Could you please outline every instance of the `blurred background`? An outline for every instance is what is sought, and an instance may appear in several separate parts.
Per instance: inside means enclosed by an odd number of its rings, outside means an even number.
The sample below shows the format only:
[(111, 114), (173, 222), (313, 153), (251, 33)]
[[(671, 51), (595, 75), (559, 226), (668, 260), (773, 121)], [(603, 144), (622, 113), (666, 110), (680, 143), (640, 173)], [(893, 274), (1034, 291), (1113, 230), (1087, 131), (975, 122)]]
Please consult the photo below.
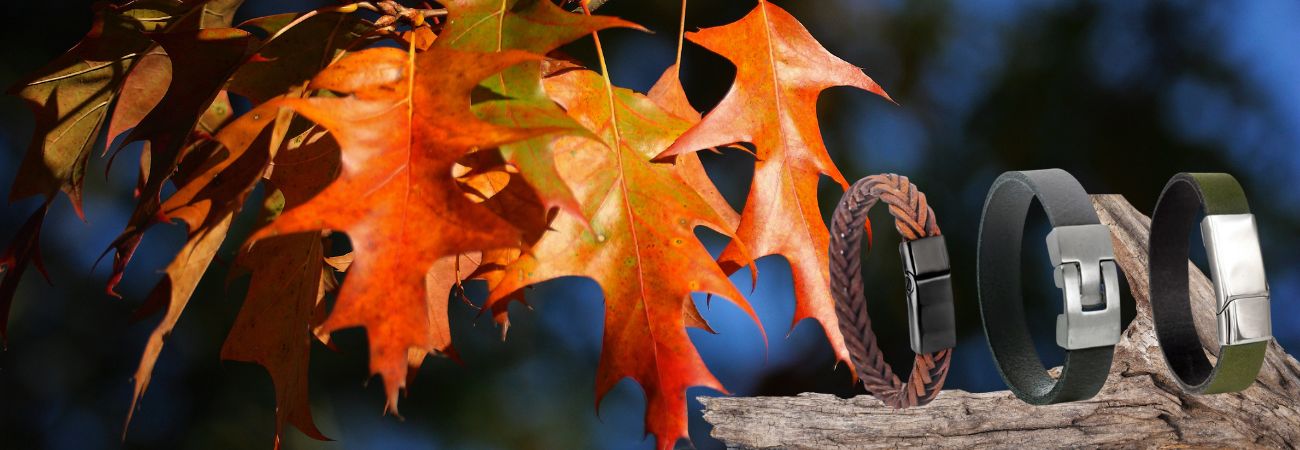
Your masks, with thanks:
[[(974, 275), (975, 239), (985, 190), (1002, 171), (1056, 167), (1072, 171), (1092, 193), (1120, 193), (1148, 214), (1168, 177), (1179, 171), (1224, 171), (1236, 174), (1247, 190), (1262, 236), (1272, 292), (1275, 336), (1285, 348), (1300, 349), (1300, 246), (1300, 190), (1295, 187), (1300, 170), (1300, 4), (1292, 1), (1013, 1), (791, 0), (774, 2), (788, 9), (833, 53), (864, 69), (899, 101), (897, 106), (864, 92), (838, 87), (820, 97), (823, 136), (849, 181), (877, 172), (906, 174), (927, 193), (950, 244), (960, 335), (947, 387), (975, 391), (1003, 390), (980, 331)], [(8, 348), (0, 354), (0, 448), (270, 448), (274, 430), (271, 380), (258, 365), (218, 361), (219, 349), (242, 301), (247, 279), (225, 280), (228, 263), (252, 221), (246, 216), (202, 283), (170, 339), (123, 445), (122, 425), (131, 395), (131, 377), (145, 340), (159, 317), (133, 323), (128, 319), (185, 237), (180, 226), (156, 227), (144, 241), (117, 300), (102, 294), (108, 265), (91, 266), (130, 216), (134, 168), (121, 163), (104, 177), (104, 161), (95, 159), (86, 178), (86, 223), (60, 198), (51, 209), (42, 243), (53, 286), (29, 272), (21, 285), (10, 322)], [(337, 333), (340, 353), (318, 346), (312, 355), (311, 388), (316, 422), (335, 442), (316, 442), (291, 429), (285, 433), (285, 448), (647, 449), (654, 441), (643, 437), (643, 393), (626, 379), (595, 410), (594, 382), (602, 328), (602, 297), (596, 283), (564, 278), (531, 290), (532, 310), (515, 305), (508, 341), (470, 305), (451, 302), (453, 336), (464, 362), (428, 361), (401, 405), (405, 420), (383, 415), (382, 383), (368, 381), (364, 335), (359, 329)], [(859, 396), (844, 366), (836, 367), (821, 329), (808, 321), (790, 329), (794, 301), (787, 263), (777, 256), (759, 260), (760, 278), (749, 298), (771, 337), (767, 347), (750, 319), (725, 301), (703, 311), (719, 334), (689, 331), (710, 369), (735, 395), (788, 395), (810, 391)], [(1, 84), (7, 86), (62, 53), (87, 32), (91, 16), (89, 1), (3, 2)], [(657, 31), (654, 35), (622, 30), (603, 33), (614, 83), (644, 92), (674, 59), (678, 1), (611, 0), (600, 12), (627, 18)], [(875, 211), (877, 244), (866, 265), (875, 327), (895, 368), (911, 367), (895, 237), (885, 212)], [(683, 79), (695, 107), (706, 111), (724, 95), (736, 70), (724, 59), (687, 43)], [(1023, 269), (1033, 273), (1028, 304), (1047, 364), (1060, 362), (1049, 329), (1059, 307), (1044, 254), (1030, 254)], [(0, 97), (0, 181), (6, 192), (32, 133), (33, 117), (15, 96)], [(739, 152), (705, 156), (711, 176), (737, 208), (745, 198), (753, 159)], [(692, 0), (687, 29), (726, 24), (750, 11), (754, 0)], [(249, 0), (236, 19), (303, 10), (329, 2)], [(689, 394), (693, 447), (718, 450), (694, 398), (718, 392), (694, 388)], [(0, 208), (0, 239), (7, 241), (39, 203), (29, 199)], [(827, 216), (840, 196), (839, 188), (826, 181), (821, 202)], [(589, 62), (593, 56), (589, 39), (565, 50)], [(724, 245), (717, 235), (700, 234), (715, 253)], [(732, 279), (744, 289), (751, 282), (744, 271)], [(470, 298), (482, 299), (483, 287), (470, 285)], [(1047, 233), (1040, 221), (1028, 238)]]

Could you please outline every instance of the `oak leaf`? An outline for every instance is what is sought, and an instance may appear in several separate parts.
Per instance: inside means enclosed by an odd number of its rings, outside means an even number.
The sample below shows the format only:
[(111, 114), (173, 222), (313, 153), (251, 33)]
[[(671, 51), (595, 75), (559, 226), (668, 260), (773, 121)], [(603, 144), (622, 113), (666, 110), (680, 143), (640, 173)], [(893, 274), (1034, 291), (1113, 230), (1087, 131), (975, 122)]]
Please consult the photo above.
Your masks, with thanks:
[[(321, 235), (317, 232), (304, 232), (266, 238), (239, 253), (236, 259), (236, 267), (251, 274), (247, 295), (221, 351), (222, 359), (252, 362), (265, 367), (272, 379), (276, 393), (276, 444), (277, 448), (287, 422), (315, 439), (327, 439), (317, 428), (312, 420), (308, 391), (308, 370), (311, 347), (313, 320), (325, 292), (333, 281), (333, 275), (326, 264)], [(302, 146), (280, 150), (275, 157), (275, 167), (266, 183), (270, 207), (263, 210), (266, 221), (283, 209), (295, 207), (307, 201), (336, 176), (339, 163), (338, 144), (322, 132), (314, 132)]]
[[(738, 229), (740, 216), (721, 194), (709, 177), (696, 153), (692, 152), (676, 155), (673, 159), (679, 174), (687, 184), (691, 185), (712, 207), (722, 218), (729, 229)], [(693, 126), (701, 120), (701, 116), (690, 103), (680, 82), (679, 66), (675, 64), (668, 68), (647, 93), (646, 97), (669, 113), (686, 120)]]
[(153, 43), (140, 30), (140, 22), (129, 11), (117, 12), (109, 8), (99, 8), (91, 31), (71, 50), (11, 88), (9, 93), (23, 98), (36, 117), (35, 130), (30, 146), (21, 163), (9, 197), (11, 201), (37, 195), (52, 196), (60, 190), (67, 194), (78, 214), (82, 216), (81, 192), (87, 160), (112, 103), (130, 68)]
[(0, 255), (0, 288), (0, 351), (7, 346), (7, 326), (11, 303), (16, 293), (18, 283), (28, 264), (33, 262), (48, 282), (49, 277), (42, 260), (39, 244), (40, 232), (51, 202), (47, 199), (28, 219), (18, 231), (7, 248)]
[(249, 238), (251, 243), (274, 235), (325, 229), (348, 233), (356, 255), (338, 295), (336, 306), (319, 329), (323, 333), (354, 326), (365, 327), (369, 341), (371, 370), (383, 378), (388, 399), (386, 409), (396, 412), (398, 390), (405, 387), (409, 353), (413, 351), (432, 353), (448, 350), (451, 339), (445, 316), (431, 320), (425, 277), (436, 261), (464, 253), (518, 245), (520, 231), (488, 209), (463, 197), (451, 173), (454, 163), (471, 150), (490, 148), (556, 131), (548, 128), (517, 129), (501, 127), (479, 120), (470, 109), (470, 93), (482, 79), (509, 67), (538, 57), (522, 52), (478, 53), (458, 51), (439, 45), (440, 39), (428, 51), (412, 55), (394, 48), (374, 48), (350, 54), (315, 76), (310, 87), (338, 92), (344, 97), (318, 97), (277, 101), (329, 130), (341, 146), (341, 174), (326, 189), (305, 203), (288, 211)]
[(156, 214), (156, 220), (164, 222), (180, 220), (186, 223), (191, 232), (229, 212), (238, 211), (267, 168), (270, 161), (276, 154), (277, 147), (272, 147), (269, 129), (274, 122), (281, 108), (277, 104), (264, 103), (242, 115), (221, 129), (213, 139), (220, 149), (191, 170), (185, 177), (178, 177), (176, 191), (161, 203)]
[(172, 77), (172, 67), (167, 55), (161, 47), (155, 46), (146, 53), (140, 56), (137, 62), (125, 76), (120, 91), (117, 96), (110, 119), (104, 151), (105, 155), (114, 142), (135, 127), (161, 100)]
[(147, 303), (166, 304), (165, 315), (149, 336), (134, 378), (134, 391), (123, 434), (128, 427), (139, 402), (150, 382), (153, 370), (165, 342), (178, 321), (194, 291), (215, 256), (229, 229), (233, 213), (227, 213), (210, 226), (205, 226), (190, 234), (186, 243), (167, 267), (163, 278), (150, 293)]
[(823, 48), (793, 16), (775, 5), (761, 0), (757, 7), (737, 22), (686, 34), (689, 40), (729, 59), (737, 68), (736, 80), (725, 97), (701, 122), (678, 138), (660, 157), (680, 155), (702, 149), (747, 142), (756, 146), (755, 172), (735, 241), (725, 249), (719, 260), (728, 273), (736, 271), (747, 261), (737, 244), (745, 244), (753, 257), (780, 255), (789, 260), (795, 284), (796, 308), (792, 326), (809, 317), (820, 323), (838, 360), (848, 362), (848, 353), (841, 337), (829, 290), (828, 233), (817, 202), (817, 184), (821, 175), (829, 176), (844, 189), (848, 184), (829, 156), (821, 137), (816, 112), (816, 101), (821, 91), (834, 86), (852, 86), (889, 98), (882, 88), (860, 69), (836, 57)]
[(184, 221), (188, 226), (188, 241), (167, 268), (163, 280), (153, 289), (136, 315), (140, 317), (165, 308), (164, 317), (151, 334), (134, 377), (135, 386), (131, 409), (127, 417), (128, 425), (137, 404), (147, 388), (165, 340), (181, 316), (193, 292), (225, 237), (232, 219), (255, 184), (270, 157), (268, 147), (254, 143), (266, 143), (264, 131), (273, 120), (278, 106), (263, 104), (224, 127), (215, 138), (225, 149), (205, 164), (199, 176), (193, 177), (163, 203), (172, 218)]
[(113, 270), (107, 286), (108, 294), (117, 295), (115, 290), (146, 229), (158, 222), (156, 217), (164, 184), (169, 179), (181, 160), (182, 150), (190, 141), (190, 133), (199, 125), (230, 76), (245, 60), (254, 48), (257, 39), (243, 30), (231, 28), (214, 28), (187, 32), (165, 33), (151, 35), (168, 53), (172, 63), (172, 79), (167, 91), (158, 103), (125, 138), (125, 143), (146, 139), (150, 144), (149, 161), (143, 186), (138, 194), (138, 202), (125, 230), (111, 245), (114, 251)]
[(649, 161), (690, 125), (687, 121), (665, 112), (646, 97), (624, 89), (611, 88), (601, 76), (588, 70), (570, 70), (545, 80), (548, 93), (578, 121), (602, 139), (605, 145), (576, 137), (559, 137), (556, 164), (574, 187), (589, 226), (568, 215), (559, 216), (533, 249), (507, 268), (503, 281), (489, 296), (489, 308), (524, 286), (564, 276), (585, 276), (599, 283), (606, 299), (604, 335), (596, 389), (598, 400), (626, 376), (639, 382), (647, 397), (646, 430), (655, 435), (659, 448), (670, 448), (680, 438), (687, 437), (685, 391), (693, 385), (725, 390), (708, 370), (685, 332), (688, 325), (702, 324), (691, 300), (691, 292), (705, 292), (727, 298), (756, 320), (752, 309), (694, 235), (694, 227), (706, 226), (728, 236), (732, 233), (721, 216), (680, 177), (674, 165)]

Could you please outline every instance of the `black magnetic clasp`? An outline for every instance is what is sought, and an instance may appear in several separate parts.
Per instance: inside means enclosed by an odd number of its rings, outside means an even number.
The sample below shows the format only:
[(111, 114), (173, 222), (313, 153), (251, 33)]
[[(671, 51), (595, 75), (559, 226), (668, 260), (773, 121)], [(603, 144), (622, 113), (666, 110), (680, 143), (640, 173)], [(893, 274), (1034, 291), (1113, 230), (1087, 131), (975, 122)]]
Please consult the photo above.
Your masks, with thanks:
[(904, 268), (908, 305), (909, 334), (911, 349), (918, 354), (931, 353), (955, 347), (955, 317), (948, 255), (944, 238), (940, 235), (902, 242), (899, 247)]

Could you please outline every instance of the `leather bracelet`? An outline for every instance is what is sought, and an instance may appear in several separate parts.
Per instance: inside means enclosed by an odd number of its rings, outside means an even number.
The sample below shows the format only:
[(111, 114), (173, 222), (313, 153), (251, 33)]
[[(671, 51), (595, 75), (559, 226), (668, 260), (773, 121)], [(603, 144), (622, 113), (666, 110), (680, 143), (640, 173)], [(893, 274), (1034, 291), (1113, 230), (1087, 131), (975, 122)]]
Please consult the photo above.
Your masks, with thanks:
[[(896, 408), (924, 405), (932, 400), (941, 389), (949, 369), (951, 350), (955, 345), (955, 321), (946, 247), (933, 213), (922, 193), (904, 177), (894, 174), (871, 175), (860, 180), (843, 196), (834, 213), (830, 249), (831, 288), (840, 329), (859, 377), (869, 392), (884, 403)], [(877, 345), (868, 314), (861, 271), (861, 245), (868, 211), (878, 200), (886, 203), (895, 219), (895, 227), (903, 238), (900, 248), (904, 264), (907, 290), (910, 346), (916, 354), (909, 380), (905, 384), (892, 370)]]
[[(1013, 393), (1027, 403), (1039, 405), (1089, 399), (1105, 384), (1120, 331), (1120, 299), (1118, 277), (1109, 230), (1100, 223), (1086, 191), (1071, 175), (1059, 169), (1044, 170), (1004, 173), (995, 181), (986, 198), (978, 243), (978, 278), (980, 307), (985, 333), (1000, 374)], [(1047, 372), (1036, 352), (1027, 324), (1023, 307), (1021, 280), (1021, 247), (1028, 210), (1036, 197), (1054, 228), (1047, 238), (1049, 254), (1054, 265), (1054, 279), (1064, 293), (1065, 313), (1057, 316), (1056, 343), (1067, 351), (1060, 377), (1054, 380)]]
[[(1241, 391), (1253, 383), (1262, 364), (1271, 332), (1269, 296), (1255, 223), (1240, 184), (1230, 175), (1218, 173), (1179, 173), (1167, 183), (1152, 215), (1149, 254), (1150, 273), (1149, 284), (1156, 332), (1165, 360), (1182, 388), (1189, 392), (1207, 394)], [(1189, 300), (1188, 237), (1201, 209), (1205, 215), (1201, 228), (1217, 299), (1219, 349), (1217, 363), (1210, 363), (1197, 334)]]

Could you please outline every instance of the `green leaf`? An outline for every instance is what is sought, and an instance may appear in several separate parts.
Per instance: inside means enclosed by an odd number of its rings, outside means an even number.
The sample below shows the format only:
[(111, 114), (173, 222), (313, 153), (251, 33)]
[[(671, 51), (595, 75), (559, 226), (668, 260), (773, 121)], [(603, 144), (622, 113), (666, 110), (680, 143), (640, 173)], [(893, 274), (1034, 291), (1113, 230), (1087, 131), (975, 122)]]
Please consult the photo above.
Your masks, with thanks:
[[(449, 47), (462, 50), (483, 51), (522, 50), (537, 54), (546, 54), (567, 43), (603, 29), (621, 27), (642, 29), (638, 25), (615, 17), (582, 15), (568, 12), (547, 0), (449, 0), (442, 3), (449, 9), (449, 20), (439, 40)], [(563, 128), (570, 133), (596, 139), (594, 135), (570, 118), (546, 94), (541, 84), (542, 74), (541, 62), (530, 62), (513, 67), (483, 81), (481, 86), (509, 100), (486, 102), (475, 106), (475, 113), (488, 122), (511, 127), (544, 127)], [(581, 209), (571, 189), (559, 176), (555, 168), (551, 136), (501, 146), (500, 151), (504, 160), (517, 168), (525, 181), (532, 186), (548, 209), (556, 207), (582, 218)]]

